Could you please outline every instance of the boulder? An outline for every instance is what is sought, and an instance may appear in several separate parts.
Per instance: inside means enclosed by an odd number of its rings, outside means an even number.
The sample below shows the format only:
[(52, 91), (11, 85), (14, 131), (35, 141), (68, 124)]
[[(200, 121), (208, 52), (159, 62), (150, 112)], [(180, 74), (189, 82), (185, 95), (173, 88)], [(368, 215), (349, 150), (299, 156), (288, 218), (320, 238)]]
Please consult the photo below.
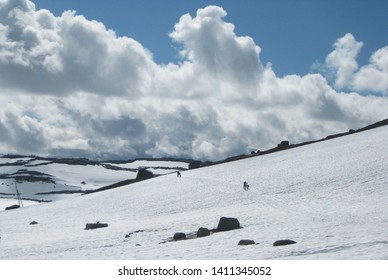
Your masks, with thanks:
[(227, 231), (241, 228), (238, 219), (234, 218), (226, 217), (222, 217), (219, 221), (216, 231)]
[(255, 240), (243, 239), (239, 241), (238, 245), (254, 245), (257, 244), (253, 241)]
[(186, 234), (181, 232), (178, 232), (174, 234), (173, 239), (176, 240), (181, 240), (186, 239)]
[(200, 228), (199, 228), (197, 232), (197, 236), (198, 238), (208, 236), (210, 235), (210, 230), (206, 228), (202, 227)]
[(95, 223), (87, 223), (85, 227), (85, 230), (88, 230), (101, 228), (108, 227), (108, 224), (106, 223), (102, 223), (99, 222)]
[(37, 221), (33, 221), (29, 224), (32, 225), (37, 225), (39, 223)]
[(289, 145), (289, 141), (281, 141), (280, 145), (284, 146), (288, 146)]
[(273, 243), (273, 246), (282, 246), (289, 245), (297, 243), (296, 242), (292, 240), (287, 239), (285, 240), (278, 240)]
[(289, 141), (281, 141), (280, 145), (279, 143), (277, 147), (280, 148), (285, 148), (289, 147)]

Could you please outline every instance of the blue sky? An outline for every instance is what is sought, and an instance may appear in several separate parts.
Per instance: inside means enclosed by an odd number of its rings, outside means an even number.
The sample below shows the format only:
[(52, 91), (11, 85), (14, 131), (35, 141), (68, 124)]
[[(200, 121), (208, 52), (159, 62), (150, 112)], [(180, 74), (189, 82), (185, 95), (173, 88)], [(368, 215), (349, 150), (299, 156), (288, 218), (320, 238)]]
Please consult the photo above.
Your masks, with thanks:
[(224, 21), (234, 23), (237, 36), (250, 36), (262, 48), (261, 59), (263, 63), (270, 62), (278, 75), (297, 74), (304, 74), (309, 72), (314, 61), (323, 62), (326, 56), (331, 50), (335, 40), (349, 32), (353, 34), (356, 39), (365, 43), (363, 48), (359, 55), (358, 60), (360, 64), (366, 64), (373, 51), (388, 44), (388, 1), (382, 0), (294, 0), (244, 0), (240, 1), (226, 0), (221, 1), (197, 0), (193, 1), (171, 0), (166, 1), (156, 0), (137, 1), (131, 0), (116, 0), (112, 1), (98, 0), (69, 0), (63, 1), (41, 0), (35, 0), (36, 7), (48, 9), (56, 15), (61, 15), (64, 10), (75, 10), (90, 20), (94, 19), (105, 24), (107, 28), (114, 30), (120, 36), (127, 36), (135, 39), (152, 52), (156, 62), (161, 63), (175, 62), (179, 60), (177, 53), (180, 47), (172, 42), (168, 35), (183, 14), (188, 13), (195, 15), (197, 9), (212, 5), (222, 6), (228, 14)]
[(362, 127), (388, 117), (388, 1), (379, 0), (359, 1), (355, 0), (311, 1), (296, 0), (218, 1), (199, 0), (193, 1), (68, 0), (64, 1), (34, 0), (0, 0), (0, 144), (0, 153), (105, 159), (148, 157), (180, 157), (204, 160), (215, 160), (260, 149), (270, 149), (285, 140), (295, 143), (324, 138), (328, 135)]

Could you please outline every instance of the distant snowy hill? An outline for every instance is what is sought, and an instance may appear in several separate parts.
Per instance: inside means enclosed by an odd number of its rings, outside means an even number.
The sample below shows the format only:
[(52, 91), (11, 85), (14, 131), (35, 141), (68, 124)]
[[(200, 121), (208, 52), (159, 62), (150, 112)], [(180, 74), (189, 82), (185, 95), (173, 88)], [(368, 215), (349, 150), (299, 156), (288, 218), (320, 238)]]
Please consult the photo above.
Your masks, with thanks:
[[(0, 211), (0, 259), (388, 259), (388, 144), (388, 125), (378, 128), (295, 148), (182, 172), (182, 178), (170, 174), (109, 190), (85, 195), (78, 195), (48, 203), (43, 203), (9, 211)], [(85, 165), (86, 171), (78, 172), (79, 166), (50, 164), (33, 160), (27, 170), (50, 174), (58, 186), (70, 185), (75, 188), (95, 187), (135, 176), (134, 172), (107, 169), (100, 165)], [(215, 229), (221, 216), (238, 218), (242, 228), (223, 232), (215, 232), (207, 237), (193, 238), (200, 227)], [(274, 247), (273, 242), (288, 238), (297, 242), (293, 245)], [(24, 163), (19, 167), (12, 165), (0, 167), (8, 169), (8, 174), (15, 174), (28, 165)], [(85, 231), (86, 223), (106, 223), (108, 227)], [(171, 237), (178, 232), (186, 233), (189, 239), (174, 242)], [(250, 239), (259, 244), (244, 246), (237, 245), (241, 239)], [(241, 186), (245, 180), (250, 184), (250, 190), (245, 192)], [(130, 164), (118, 164), (118, 168), (137, 168)], [(17, 159), (2, 159), (2, 161), (12, 161)], [(36, 220), (36, 225), (29, 224)]]
[(122, 181), (135, 179), (139, 169), (144, 168), (150, 171), (155, 175), (160, 175), (178, 171), (187, 170), (189, 165), (189, 161), (169, 160), (144, 160), (122, 161), (102, 162), (92, 161), (85, 159), (68, 159), (42, 158), (30, 156), (18, 156), (2, 155), (0, 158), (0, 210), (4, 209), (3, 205), (15, 203), (16, 186), (17, 187), (23, 200), (27, 200), (27, 205), (29, 200), (44, 202), (77, 196), (82, 193), (99, 189)]

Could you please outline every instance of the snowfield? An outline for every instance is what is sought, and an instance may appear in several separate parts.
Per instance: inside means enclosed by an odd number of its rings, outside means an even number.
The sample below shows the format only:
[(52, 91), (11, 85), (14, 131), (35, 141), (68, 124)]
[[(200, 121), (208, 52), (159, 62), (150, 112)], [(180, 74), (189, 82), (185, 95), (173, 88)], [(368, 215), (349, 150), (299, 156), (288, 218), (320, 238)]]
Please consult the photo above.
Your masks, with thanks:
[[(388, 259), (388, 145), (388, 126), (270, 154), (182, 172), (182, 178), (170, 174), (107, 191), (74, 197), (49, 203), (28, 206), (21, 209), (0, 212), (0, 259), (151, 259), (327, 259)], [(238, 218), (243, 229), (215, 233), (207, 237), (177, 241), (170, 241), (175, 232), (194, 233), (201, 227), (216, 228), (219, 220), (222, 216)], [(98, 221), (110, 224), (107, 228), (84, 230), (85, 224)], [(280, 239), (292, 239), (298, 243), (274, 248), (273, 242)], [(240, 239), (253, 239), (258, 245), (237, 246)], [(249, 192), (242, 189), (243, 180), (250, 184)], [(33, 221), (38, 221), (38, 225), (28, 225)]]
[(54, 201), (78, 196), (80, 192), (95, 190), (119, 182), (136, 178), (139, 169), (144, 168), (150, 171), (155, 175), (162, 175), (175, 172), (178, 170), (185, 170), (189, 168), (189, 163), (182, 161), (137, 160), (129, 163), (91, 162), (82, 165), (82, 162), (62, 163), (58, 159), (50, 160), (37, 159), (33, 157), (24, 157), (10, 158), (0, 155), (0, 197), (8, 206), (17, 203), (15, 185), (15, 180), (22, 199), (33, 200), (40, 202)]

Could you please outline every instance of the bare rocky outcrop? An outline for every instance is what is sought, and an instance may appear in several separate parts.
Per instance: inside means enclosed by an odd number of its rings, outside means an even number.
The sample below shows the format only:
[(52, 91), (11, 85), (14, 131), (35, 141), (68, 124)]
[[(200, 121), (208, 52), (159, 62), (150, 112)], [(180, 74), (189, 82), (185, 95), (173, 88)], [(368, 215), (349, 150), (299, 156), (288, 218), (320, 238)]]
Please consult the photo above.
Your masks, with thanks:
[(166, 240), (161, 243), (168, 242), (182, 240), (186, 240), (204, 237), (209, 236), (212, 234), (219, 232), (227, 231), (237, 229), (241, 229), (240, 223), (237, 218), (226, 217), (222, 217), (219, 221), (217, 228), (209, 230), (208, 228), (202, 227), (201, 227), (196, 231), (188, 233), (178, 232), (173, 235), (173, 238), (169, 238)]
[(11, 210), (20, 208), (20, 206), (16, 204), (5, 208), (5, 210)]
[(141, 168), (143, 169), (139, 169), (138, 174), (137, 172), (136, 180), (142, 180), (149, 179), (153, 177), (153, 173), (145, 168)]

